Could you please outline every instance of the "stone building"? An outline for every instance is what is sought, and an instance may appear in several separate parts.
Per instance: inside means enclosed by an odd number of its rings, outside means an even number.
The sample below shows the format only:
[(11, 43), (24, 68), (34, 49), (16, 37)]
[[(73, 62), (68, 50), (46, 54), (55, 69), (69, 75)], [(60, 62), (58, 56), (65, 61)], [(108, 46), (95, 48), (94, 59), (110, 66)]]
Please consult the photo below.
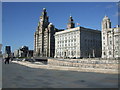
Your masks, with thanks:
[(29, 48), (27, 46), (23, 46), (18, 49), (14, 51), (14, 57), (27, 57), (28, 56)]
[(67, 25), (67, 29), (63, 31), (57, 32), (55, 34), (55, 57), (70, 58), (81, 58), (85, 57), (83, 58), (94, 57), (101, 57), (101, 31), (91, 29), (82, 27), (81, 26), (79, 27), (75, 27), (75, 25), (71, 16), (70, 15), (69, 21)]
[(14, 51), (14, 57), (33, 57), (33, 50), (28, 50), (30, 49), (26, 46), (23, 46), (18, 49)]
[(47, 9), (43, 8), (42, 16), (40, 16), (40, 21), (38, 23), (37, 29), (35, 33), (34, 34), (34, 56), (47, 57), (53, 57), (55, 52), (55, 40), (54, 36), (55, 32), (55, 29), (53, 24), (49, 22), (49, 16), (48, 18), (46, 10)]
[(27, 57), (27, 56), (29, 49), (27, 46), (22, 46), (19, 50), (19, 57)]
[(28, 50), (28, 53), (27, 57), (33, 57), (33, 50)]
[(11, 47), (9, 46), (5, 46), (5, 55), (6, 57), (11, 56)]
[(14, 57), (19, 57), (19, 49), (18, 49), (14, 51)]
[(111, 23), (110, 19), (106, 16), (105, 16), (102, 21), (102, 58), (120, 58), (120, 27), (118, 25), (114, 28), (111, 28)]

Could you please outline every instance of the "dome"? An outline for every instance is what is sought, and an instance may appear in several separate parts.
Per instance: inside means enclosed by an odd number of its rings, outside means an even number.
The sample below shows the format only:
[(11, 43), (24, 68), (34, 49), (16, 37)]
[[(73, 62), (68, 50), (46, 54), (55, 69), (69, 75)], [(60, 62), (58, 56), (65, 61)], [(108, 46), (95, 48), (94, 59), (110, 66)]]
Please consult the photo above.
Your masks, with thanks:
[(53, 26), (52, 22), (51, 24), (50, 22), (49, 26)]
[(49, 25), (53, 25), (51, 22)]
[(53, 27), (55, 26), (51, 23), (49, 23), (48, 27)]
[(46, 8), (43, 8), (43, 11), (46, 11)]

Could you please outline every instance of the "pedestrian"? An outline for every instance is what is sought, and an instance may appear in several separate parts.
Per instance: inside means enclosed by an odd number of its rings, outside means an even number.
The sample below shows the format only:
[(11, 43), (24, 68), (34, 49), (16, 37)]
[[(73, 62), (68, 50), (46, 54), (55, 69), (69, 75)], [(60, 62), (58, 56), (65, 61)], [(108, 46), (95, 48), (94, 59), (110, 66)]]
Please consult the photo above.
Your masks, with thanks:
[(5, 64), (8, 63), (9, 64), (10, 57), (9, 56), (5, 58)]

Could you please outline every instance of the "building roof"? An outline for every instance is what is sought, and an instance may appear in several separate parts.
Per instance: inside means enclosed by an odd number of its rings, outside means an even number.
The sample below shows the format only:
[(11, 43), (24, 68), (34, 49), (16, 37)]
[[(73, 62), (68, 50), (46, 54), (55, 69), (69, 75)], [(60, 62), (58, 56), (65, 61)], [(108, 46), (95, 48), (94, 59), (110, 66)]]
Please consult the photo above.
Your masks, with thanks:
[(76, 31), (84, 31), (97, 32), (101, 33), (101, 31), (92, 29), (86, 28), (79, 26), (81, 27), (70, 28), (72, 29), (67, 29), (63, 31), (56, 32), (55, 35), (66, 33)]

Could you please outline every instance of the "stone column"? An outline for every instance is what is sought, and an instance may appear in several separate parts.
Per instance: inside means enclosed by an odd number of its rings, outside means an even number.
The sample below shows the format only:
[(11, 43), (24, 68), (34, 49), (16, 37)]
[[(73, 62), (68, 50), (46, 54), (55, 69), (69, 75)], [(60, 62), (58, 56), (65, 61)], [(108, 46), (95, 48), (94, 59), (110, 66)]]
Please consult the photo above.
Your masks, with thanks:
[(38, 55), (38, 50), (39, 52), (38, 47), (39, 49), (38, 44), (39, 40), (37, 39), (39, 39), (39, 35), (37, 33), (36, 36), (36, 55)]
[(48, 45), (49, 47), (48, 56), (50, 57), (51, 52), (51, 48), (50, 45), (51, 47), (50, 42), (51, 37), (50, 39), (51, 36), (51, 32), (50, 34), (51, 31), (49, 31), (49, 39), (48, 37), (49, 41)]
[(34, 56), (36, 56), (36, 31), (34, 34)]

